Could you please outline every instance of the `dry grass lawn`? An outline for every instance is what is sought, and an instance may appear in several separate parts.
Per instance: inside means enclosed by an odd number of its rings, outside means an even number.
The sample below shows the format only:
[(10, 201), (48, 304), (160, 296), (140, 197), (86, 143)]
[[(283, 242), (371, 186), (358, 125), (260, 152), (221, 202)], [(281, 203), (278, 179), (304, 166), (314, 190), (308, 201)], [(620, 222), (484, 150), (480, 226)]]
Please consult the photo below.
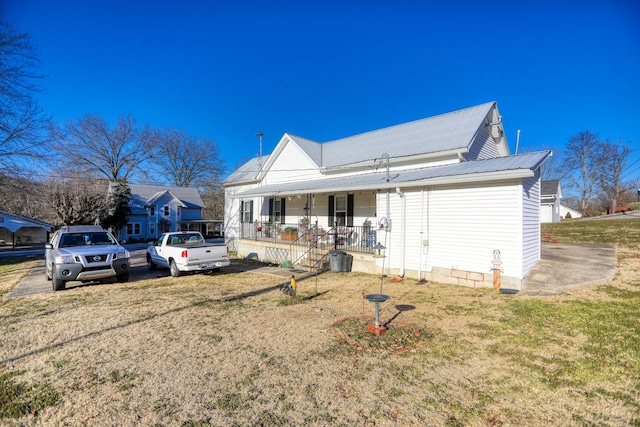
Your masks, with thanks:
[[(474, 289), (406, 280), (399, 284), (385, 278), (382, 291), (393, 298), (382, 304), (381, 318), (418, 327), (426, 343), (417, 350), (399, 353), (362, 351), (334, 335), (332, 324), (350, 316), (373, 315), (373, 304), (363, 300), (363, 293), (379, 293), (381, 277), (350, 273), (327, 273), (298, 282), (298, 296), (293, 300), (278, 291), (282, 278), (252, 273), (168, 277), (126, 284), (106, 284), (0, 302), (0, 425), (200, 426), (628, 426), (640, 426), (640, 250), (634, 241), (619, 245), (619, 271), (610, 283), (576, 290), (556, 298), (496, 294), (488, 289)], [(27, 271), (30, 264), (0, 265), (0, 293), (7, 293)]]

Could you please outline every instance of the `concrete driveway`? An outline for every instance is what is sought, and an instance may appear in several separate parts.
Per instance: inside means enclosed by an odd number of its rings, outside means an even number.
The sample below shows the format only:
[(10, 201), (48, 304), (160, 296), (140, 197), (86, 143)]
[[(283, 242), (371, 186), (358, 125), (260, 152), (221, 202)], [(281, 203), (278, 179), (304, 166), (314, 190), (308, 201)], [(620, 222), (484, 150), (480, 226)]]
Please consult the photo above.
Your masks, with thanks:
[(529, 295), (553, 295), (565, 293), (572, 288), (605, 282), (614, 277), (617, 258), (615, 245), (603, 244), (561, 243), (542, 242), (541, 249), (541, 259), (524, 280), (520, 294)]

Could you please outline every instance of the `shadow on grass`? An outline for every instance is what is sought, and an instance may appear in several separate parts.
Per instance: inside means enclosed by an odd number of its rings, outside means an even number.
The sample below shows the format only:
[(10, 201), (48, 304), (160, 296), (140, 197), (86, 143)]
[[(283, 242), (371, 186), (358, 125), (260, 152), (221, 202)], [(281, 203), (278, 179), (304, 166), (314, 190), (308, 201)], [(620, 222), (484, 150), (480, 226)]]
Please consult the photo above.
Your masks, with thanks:
[(105, 333), (117, 330), (134, 325), (139, 324), (185, 310), (213, 303), (220, 303), (232, 301), (236, 301), (256, 296), (270, 292), (277, 291), (282, 287), (284, 283), (275, 285), (253, 291), (225, 297), (213, 299), (207, 299), (199, 301), (180, 307), (175, 308), (161, 313), (153, 314), (140, 319), (130, 321), (109, 327), (102, 330), (89, 333), (57, 343), (46, 347), (42, 347), (16, 356), (0, 360), (0, 365), (17, 361), (41, 352), (63, 347), (67, 344), (78, 342), (84, 339), (99, 336)]
[(386, 328), (390, 327), (389, 326), (402, 312), (407, 311), (414, 310), (416, 307), (412, 305), (401, 304), (395, 306), (396, 310), (398, 310), (396, 314), (395, 314), (385, 322), (381, 325)]

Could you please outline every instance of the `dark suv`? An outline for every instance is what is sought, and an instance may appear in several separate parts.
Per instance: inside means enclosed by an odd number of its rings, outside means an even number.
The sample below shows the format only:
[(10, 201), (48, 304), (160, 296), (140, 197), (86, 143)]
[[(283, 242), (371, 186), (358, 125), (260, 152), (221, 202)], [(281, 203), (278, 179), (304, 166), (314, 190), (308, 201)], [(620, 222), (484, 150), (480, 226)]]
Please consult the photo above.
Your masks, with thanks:
[(110, 233), (99, 226), (65, 226), (54, 233), (50, 242), (45, 245), (45, 273), (48, 280), (52, 280), (54, 291), (64, 290), (67, 281), (91, 281), (115, 276), (120, 283), (129, 281), (130, 261), (130, 254)]

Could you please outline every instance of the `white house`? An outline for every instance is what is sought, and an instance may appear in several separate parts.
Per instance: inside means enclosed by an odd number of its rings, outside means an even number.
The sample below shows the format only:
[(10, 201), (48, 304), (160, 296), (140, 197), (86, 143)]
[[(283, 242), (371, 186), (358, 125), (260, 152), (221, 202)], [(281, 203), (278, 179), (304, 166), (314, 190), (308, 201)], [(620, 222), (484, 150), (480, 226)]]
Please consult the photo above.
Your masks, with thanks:
[(543, 180), (541, 183), (540, 219), (542, 223), (560, 222), (563, 217), (561, 214), (561, 206), (562, 192), (560, 182), (559, 180)]
[[(531, 153), (511, 156), (496, 101), (478, 106), (323, 143), (285, 133), (271, 154), (248, 162), (225, 179), (225, 238), (240, 256), (255, 255), (267, 261), (289, 260), (295, 263), (305, 258), (292, 253), (299, 242), (309, 241), (344, 250), (353, 255), (353, 270), (389, 274), (473, 286), (492, 286), (493, 267), (502, 269), (502, 284), (518, 290), (522, 280), (540, 258), (540, 188), (539, 169), (551, 152)], [(384, 257), (374, 257), (376, 243), (385, 247)]]
[(563, 204), (560, 204), (560, 216), (562, 219), (571, 218), (581, 218), (582, 214), (578, 211), (567, 206)]
[[(131, 191), (131, 198), (129, 204), (131, 210), (126, 227), (120, 230), (119, 238), (127, 241), (152, 239), (158, 237), (161, 233), (170, 231), (193, 230), (199, 231), (206, 235), (210, 235), (211, 225), (217, 221), (210, 221), (202, 219), (202, 212), (204, 204), (197, 188), (181, 187), (174, 187), (139, 184), (128, 184)], [(108, 191), (112, 192), (115, 184), (111, 183)]]

